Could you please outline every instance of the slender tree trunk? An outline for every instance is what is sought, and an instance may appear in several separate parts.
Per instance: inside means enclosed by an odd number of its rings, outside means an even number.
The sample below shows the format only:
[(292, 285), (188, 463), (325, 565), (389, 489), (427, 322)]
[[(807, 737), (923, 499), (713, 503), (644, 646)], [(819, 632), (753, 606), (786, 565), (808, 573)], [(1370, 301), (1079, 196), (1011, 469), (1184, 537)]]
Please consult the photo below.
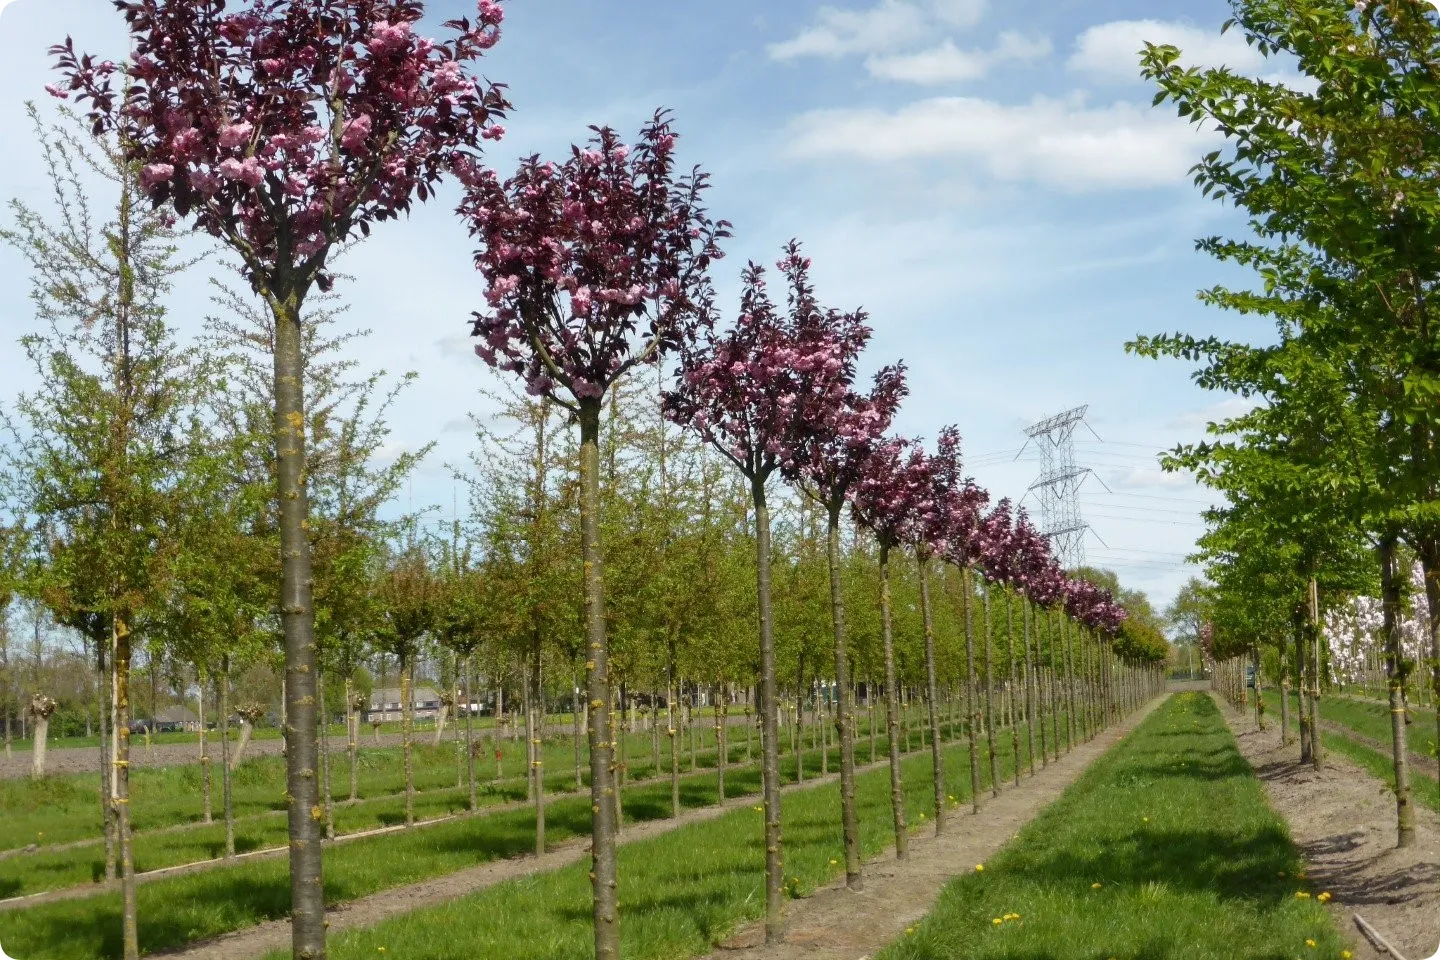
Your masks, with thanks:
[(1036, 774), (1037, 725), (1041, 727), (1040, 734), (1040, 751), (1042, 758), (1044, 754), (1043, 731), (1043, 718), (1040, 714), (1040, 708), (1036, 678), (1036, 661), (1032, 634), (1033, 606), (1028, 597), (1023, 597), (1021, 610), (1023, 631), (1025, 664), (1024, 668), (1025, 680), (1025, 711), (1027, 722), (1029, 769), (1031, 776)]
[(1321, 629), (1318, 596), (1318, 582), (1313, 576), (1308, 583), (1309, 595), (1306, 643), (1311, 659), (1310, 671), (1311, 687), (1309, 696), (1311, 737), (1311, 757), (1314, 768), (1319, 771), (1324, 766), (1324, 749), (1320, 725), (1321, 672), (1322, 666), (1320, 645)]
[(1009, 716), (1014, 764), (1014, 776), (1017, 787), (1020, 783), (1023, 767), (1021, 759), (1021, 745), (1018, 721), (1018, 688), (1017, 665), (1018, 661), (1013, 616), (1013, 591), (1008, 588), (1002, 588), (1005, 596), (1005, 612), (1007, 624), (1007, 658), (1009, 670)]
[(995, 724), (994, 695), (993, 633), (990, 604), (990, 586), (983, 578), (981, 582), (983, 630), (983, 654), (985, 675), (985, 722), (987, 737), (989, 771), (992, 796), (998, 797), (1000, 790)]
[(1292, 633), (1294, 645), (1294, 660), (1296, 676), (1297, 708), (1297, 720), (1299, 728), (1300, 746), (1300, 763), (1311, 763), (1312, 741), (1312, 733), (1308, 711), (1305, 664), (1306, 632), (1304, 615), (1298, 607), (1292, 616)]
[(928, 548), (922, 546), (917, 556), (925, 653), (928, 713), (933, 770), (933, 793), (935, 832), (937, 836), (945, 831), (945, 778), (939, 716), (938, 691), (934, 630), (930, 602)]
[(676, 669), (676, 630), (672, 627), (668, 649), (666, 714), (667, 718), (667, 733), (669, 745), (671, 804), (672, 818), (678, 818), (681, 812), (680, 797), (680, 747), (675, 706), (677, 694)]
[(116, 820), (112, 785), (114, 772), (113, 733), (113, 680), (106, 654), (112, 640), (104, 636), (96, 638), (98, 687), (100, 692), (100, 712), (99, 733), (100, 737), (102, 822), (104, 833), (105, 880), (112, 881), (117, 878), (118, 858)]
[(219, 733), (221, 741), (222, 804), (225, 827), (225, 858), (232, 858), (235, 854), (235, 820), (232, 767), (230, 755), (229, 721), (230, 713), (230, 667), (228, 657), (223, 657), (220, 676), (216, 679), (219, 704)]
[(1057, 648), (1060, 641), (1060, 628), (1057, 623), (1057, 618), (1062, 615), (1057, 611), (1051, 610), (1046, 612), (1045, 618), (1049, 666), (1049, 691), (1051, 722), (1051, 741), (1054, 760), (1058, 762), (1061, 756), (1061, 716), (1063, 708), (1060, 667), (1057, 657)]
[(533, 756), (531, 775), (534, 783), (535, 823), (535, 851), (537, 856), (544, 854), (546, 847), (546, 822), (543, 755), (545, 710), (542, 668), (542, 654), (541, 637), (538, 631), (533, 635), (531, 654), (533, 661), (530, 672), (532, 687), (530, 695), (532, 736), (531, 745)]
[(1403, 848), (1413, 846), (1417, 839), (1408, 758), (1404, 661), (1400, 623), (1401, 586), (1396, 568), (1396, 537), (1388, 533), (1381, 537), (1380, 548), (1382, 591), (1383, 629), (1386, 645), (1389, 697), (1391, 713), (1392, 749), (1397, 809), (1397, 846)]
[(198, 691), (197, 696), (197, 704), (199, 723), (199, 747), (202, 778), (203, 812), (203, 822), (209, 824), (213, 822), (212, 781), (211, 760), (208, 747), (208, 733), (206, 727), (205, 696), (205, 685), (203, 673), (197, 665), (196, 674)]
[(1254, 673), (1256, 722), (1258, 729), (1263, 731), (1266, 727), (1264, 713), (1264, 704), (1262, 692), (1261, 669), (1261, 659), (1258, 644), (1251, 649), (1252, 660)]
[(897, 860), (908, 859), (908, 837), (904, 801), (904, 789), (901, 769), (899, 731), (899, 694), (893, 642), (892, 613), (889, 561), (890, 547), (883, 542), (880, 546), (879, 564), (885, 692), (887, 739), (890, 769), (891, 799)]
[(1066, 686), (1068, 697), (1069, 714), (1067, 718), (1065, 743), (1067, 754), (1073, 749), (1079, 729), (1080, 718), (1077, 706), (1077, 698), (1075, 664), (1075, 653), (1072, 641), (1074, 627), (1068, 617), (1062, 620), (1063, 634), (1062, 640), (1066, 674)]
[(322, 801), (324, 824), (324, 838), (332, 841), (335, 835), (333, 809), (333, 801), (331, 777), (331, 759), (329, 745), (329, 714), (326, 706), (324, 673), (323, 669), (317, 678), (320, 743), (320, 755), (322, 770)]
[(771, 529), (764, 477), (753, 477), (750, 483), (755, 514), (758, 610), (760, 634), (760, 708), (762, 712), (762, 783), (766, 864), (766, 944), (775, 944), (783, 939), (785, 927), (782, 902), (783, 866), (779, 756), (779, 707), (776, 677), (776, 663), (771, 604)]
[(413, 827), (415, 821), (414, 802), (413, 735), (414, 718), (413, 713), (413, 670), (412, 655), (408, 653), (399, 656), (402, 729), (402, 747), (405, 790), (405, 827)]
[(358, 756), (359, 712), (355, 702), (355, 694), (351, 677), (347, 676), (344, 683), (347, 739), (347, 749), (349, 784), (349, 802), (354, 803), (358, 797)]
[(965, 642), (966, 670), (967, 736), (968, 740), (972, 811), (978, 813), (980, 808), (981, 778), (977, 732), (981, 718), (978, 709), (978, 686), (974, 646), (974, 593), (971, 566), (962, 566), (962, 590)]
[(137, 889), (132, 843), (129, 782), (131, 706), (130, 696), (131, 636), (128, 613), (118, 612), (113, 615), (111, 659), (113, 668), (112, 700), (114, 713), (112, 718), (114, 771), (111, 781), (111, 801), (114, 806), (121, 886), (122, 912), (122, 951), (124, 960), (139, 960)]
[(840, 564), (840, 513), (844, 508), (844, 499), (838, 498), (827, 505), (828, 519), (825, 558), (829, 567), (829, 618), (835, 631), (835, 733), (840, 741), (840, 831), (845, 850), (845, 888), (860, 892), (865, 886), (860, 850), (860, 810), (855, 802), (855, 700), (850, 687), (850, 647), (845, 620), (845, 593)]
[(1279, 648), (1277, 658), (1279, 666), (1280, 722), (1281, 742), (1282, 746), (1288, 745), (1292, 740), (1289, 731), (1289, 692), (1290, 688), (1288, 663), (1286, 656), (1285, 643), (1282, 635), (1279, 644)]
[(273, 293), (270, 299), (275, 321), (274, 350), (275, 439), (278, 458), (280, 541), (283, 569), (279, 608), (283, 627), (285, 655), (285, 736), (291, 889), (292, 949), (294, 960), (323, 960), (326, 952), (325, 911), (317, 774), (316, 661), (308, 499), (306, 493), (304, 375), (300, 295)]
[(468, 653), (463, 661), (464, 679), (464, 708), (466, 767), (466, 773), (468, 792), (468, 809), (472, 812), (478, 811), (478, 802), (475, 763), (473, 678), (473, 657)]
[(581, 437), (580, 462), (581, 531), (587, 653), (587, 692), (589, 699), (589, 745), (591, 770), (593, 931), (595, 960), (620, 960), (620, 921), (618, 895), (616, 804), (610, 717), (611, 694), (608, 667), (608, 641), (606, 632), (599, 516), (600, 505), (598, 440), (601, 403), (594, 398), (581, 401), (579, 420)]
[(728, 726), (728, 684), (722, 683), (716, 686), (718, 693), (716, 717), (717, 749), (717, 804), (723, 806), (726, 800), (725, 777), (729, 761)]

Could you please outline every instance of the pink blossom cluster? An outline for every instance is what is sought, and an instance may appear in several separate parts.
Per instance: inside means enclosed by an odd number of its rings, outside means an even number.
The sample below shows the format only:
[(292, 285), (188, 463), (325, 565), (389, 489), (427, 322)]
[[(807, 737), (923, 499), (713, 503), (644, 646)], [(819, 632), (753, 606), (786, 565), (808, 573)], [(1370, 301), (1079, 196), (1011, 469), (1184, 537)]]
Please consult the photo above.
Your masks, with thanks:
[(888, 548), (920, 542), (929, 533), (943, 528), (950, 504), (937, 497), (932, 462), (920, 445), (905, 438), (891, 438), (878, 443), (867, 460), (851, 495), (851, 506), (856, 519), (873, 533), (882, 546)]
[(442, 43), (414, 32), (425, 6), (417, 0), (250, 0), (237, 5), (221, 0), (115, 0), (130, 29), (134, 57), (116, 91), (116, 65), (76, 53), (71, 39), (51, 49), (66, 82), (46, 88), (55, 96), (89, 100), (96, 130), (113, 130), (141, 168), (142, 185), (156, 204), (170, 203), (181, 217), (193, 214), (199, 227), (235, 247), (252, 273), (280, 271), (327, 284), (323, 271), (331, 245), (369, 232), (371, 225), (408, 211), (414, 197), (426, 201), (438, 180), (453, 167), (473, 169), (483, 142), (503, 135), (504, 89), (471, 76), (468, 68), (499, 40), (503, 11), (495, 0), (479, 0), (476, 20), (449, 20), (450, 39)]
[(594, 137), (561, 164), (526, 158), (512, 178), (502, 182), (494, 172), (466, 163), (458, 168), (467, 193), (458, 211), (479, 243), (473, 261), (487, 283), (487, 309), (474, 314), (475, 353), (491, 366), (522, 376), (530, 393), (557, 398), (558, 389), (577, 400), (598, 399), (624, 371), (687, 344), (709, 305), (708, 267), (723, 256), (717, 243), (729, 235), (729, 223), (711, 220), (700, 202), (709, 178), (698, 170), (676, 174), (676, 135), (667, 114), (659, 111), (642, 131), (637, 144), (627, 146), (613, 129), (593, 126)]
[(870, 399), (857, 398), (852, 389), (858, 356), (871, 335), (860, 314), (843, 314), (818, 308), (809, 279), (810, 261), (801, 254), (799, 244), (791, 240), (777, 264), (787, 283), (787, 302), (782, 310), (769, 295), (764, 267), (751, 262), (743, 273), (739, 314), (735, 323), (724, 331), (715, 330), (713, 310), (707, 310), (693, 341), (682, 346), (675, 387), (664, 396), (667, 416), (691, 428), (733, 461), (747, 477), (762, 481), (778, 469), (794, 477), (810, 470), (837, 483), (848, 480), (849, 463), (825, 462), (823, 456), (854, 444), (856, 449), (867, 448), (888, 423), (903, 387), (898, 371), (886, 376)]

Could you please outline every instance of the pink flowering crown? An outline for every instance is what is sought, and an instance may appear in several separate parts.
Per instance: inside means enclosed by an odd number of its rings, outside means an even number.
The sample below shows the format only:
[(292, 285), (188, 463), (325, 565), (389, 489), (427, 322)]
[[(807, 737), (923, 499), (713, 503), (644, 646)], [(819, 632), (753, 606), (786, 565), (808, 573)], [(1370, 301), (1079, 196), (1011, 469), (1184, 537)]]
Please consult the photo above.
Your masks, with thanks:
[(283, 275), (303, 289), (311, 278), (328, 287), (323, 267), (332, 245), (368, 233), (373, 224), (407, 212), (413, 199), (427, 200), (441, 176), (453, 168), (474, 169), (483, 142), (503, 135), (504, 89), (471, 75), (470, 67), (499, 40), (503, 11), (497, 0), (479, 0), (476, 19), (454, 19), (444, 24), (451, 36), (440, 42), (415, 32), (425, 6), (416, 0), (171, 0), (114, 0), (129, 26), (134, 57), (115, 90), (116, 64), (77, 54), (70, 38), (51, 49), (66, 82), (46, 88), (54, 95), (88, 101), (96, 132), (112, 130), (141, 170), (141, 184), (156, 205), (165, 203), (238, 251), (251, 275), (264, 275), (272, 288)]
[(467, 192), (458, 212), (479, 244), (473, 261), (487, 284), (486, 308), (473, 314), (474, 352), (489, 365), (522, 376), (531, 394), (548, 396), (573, 409), (575, 401), (596, 400), (627, 370), (678, 349), (709, 302), (708, 266), (723, 256), (718, 242), (729, 235), (729, 222), (711, 220), (702, 202), (709, 177), (697, 168), (678, 173), (675, 152), (678, 139), (667, 111), (658, 111), (631, 146), (609, 127), (592, 127), (593, 137), (561, 163), (527, 157), (513, 176), (502, 182), (494, 172), (472, 166), (460, 170)]

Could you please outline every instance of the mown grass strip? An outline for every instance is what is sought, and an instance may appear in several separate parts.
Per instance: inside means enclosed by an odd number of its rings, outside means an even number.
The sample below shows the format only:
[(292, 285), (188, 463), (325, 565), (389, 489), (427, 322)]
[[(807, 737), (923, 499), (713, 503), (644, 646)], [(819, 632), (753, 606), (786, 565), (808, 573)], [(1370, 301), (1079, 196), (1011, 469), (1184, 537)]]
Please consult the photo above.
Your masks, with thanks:
[[(333, 905), (497, 859), (525, 854), (533, 849), (534, 813), (526, 809), (498, 812), (481, 820), (460, 820), (419, 830), (363, 839), (326, 850), (325, 869), (327, 903)], [(140, 941), (145, 953), (173, 947), (289, 915), (290, 895), (286, 860), (274, 859), (224, 866), (206, 872), (152, 881), (139, 888)], [(43, 957), (47, 960), (90, 960), (120, 956), (120, 905), (117, 893), (105, 893), (84, 899), (43, 904), (0, 915), (0, 941), (13, 955)], [(551, 845), (588, 833), (590, 825), (589, 797), (570, 795), (547, 806), (547, 838)], [(626, 788), (623, 814), (632, 822), (663, 819), (670, 813), (670, 785), (664, 781)], [(682, 805), (688, 809), (716, 803), (716, 777), (712, 771), (682, 777)], [(757, 765), (729, 769), (726, 781), (727, 797), (758, 793), (761, 782)], [(922, 811), (928, 788), (926, 764), (916, 769), (911, 790)], [(963, 750), (953, 764), (954, 794), (968, 776)], [(879, 787), (881, 800), (888, 803), (883, 770), (868, 775)], [(793, 754), (782, 759), (782, 779), (794, 780)], [(818, 772), (819, 752), (806, 753), (807, 776)], [(838, 830), (833, 788), (826, 826)], [(832, 771), (838, 759), (832, 751)]]
[[(713, 820), (620, 848), (623, 955), (629, 960), (687, 957), (705, 951), (740, 925), (764, 915), (762, 833), (759, 807), (747, 807)], [(332, 936), (328, 954), (334, 960), (387, 957), (397, 960), (471, 960), (478, 957), (503, 957), (509, 960), (572, 960), (593, 955), (590, 925), (588, 862), (508, 882), (440, 906), (419, 910), (367, 929)], [(790, 896), (802, 896), (843, 872), (837, 786), (829, 785), (788, 795), (783, 804), (785, 873)], [(870, 857), (892, 841), (888, 771), (882, 767), (857, 778), (863, 852)], [(931, 762), (927, 753), (903, 761), (908, 822), (924, 830), (931, 802)], [(945, 751), (947, 790), (956, 806), (969, 801), (967, 747), (954, 745)], [(1002, 755), (1002, 778), (1011, 774), (1013, 758)]]
[(1284, 823), (1271, 808), (1211, 698), (1202, 694), (1178, 694), (1086, 773), (980, 871), (957, 878), (945, 888), (933, 912), (879, 955), (884, 960), (1092, 960), (1111, 957), (1129, 960), (1341, 959), (1345, 945), (1307, 880)]

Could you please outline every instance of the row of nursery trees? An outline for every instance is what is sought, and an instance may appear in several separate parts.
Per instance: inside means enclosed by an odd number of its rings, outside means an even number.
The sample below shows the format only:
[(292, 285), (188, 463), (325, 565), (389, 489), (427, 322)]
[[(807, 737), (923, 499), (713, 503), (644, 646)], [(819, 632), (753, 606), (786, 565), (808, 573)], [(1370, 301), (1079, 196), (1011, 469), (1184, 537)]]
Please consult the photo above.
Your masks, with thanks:
[[(780, 654), (787, 637), (798, 689), (827, 674), (834, 684), (847, 879), (861, 883), (855, 790), (856, 670), (884, 692), (897, 844), (906, 842), (899, 778), (898, 702), (907, 674), (922, 691), (935, 758), (935, 826), (944, 826), (940, 685), (964, 686), (968, 735), (993, 734), (993, 687), (1009, 671), (1021, 679), (1029, 736), (1063, 718), (1100, 720), (1153, 691), (1164, 639), (1134, 625), (1106, 590), (1063, 572), (1028, 521), (963, 477), (958, 431), (943, 430), (933, 450), (888, 432), (906, 388), (899, 364), (857, 387), (866, 317), (821, 306), (796, 243), (778, 261), (784, 296), (772, 297), (764, 268), (748, 265), (735, 318), (723, 324), (709, 276), (731, 227), (705, 211), (706, 174), (678, 168), (672, 120), (659, 112), (631, 145), (603, 126), (560, 162), (528, 158), (506, 179), (484, 166), (481, 145), (502, 135), (507, 92), (470, 72), (500, 37), (501, 5), (484, 0), (440, 42), (416, 33), (422, 3), (333, 0), (240, 3), (117, 2), (130, 30), (132, 59), (124, 68), (57, 45), (58, 96), (83, 102), (121, 199), (101, 246), (60, 245), (85, 261), (73, 277), (48, 240), (89, 224), (89, 213), (61, 201), (60, 227), (24, 212), (40, 315), (91, 353), (85, 367), (67, 342), (26, 341), (47, 381), (83, 380), (93, 394), (72, 408), (29, 398), (31, 434), (61, 438), (76, 420), (93, 427), (82, 450), (40, 440), (23, 446), (24, 522), (11, 538), (18, 568), (42, 571), (37, 591), (95, 641), (111, 675), (112, 760), (106, 783), (124, 900), (122, 939), (127, 960), (138, 955), (128, 807), (128, 670), (139, 635), (216, 678), (244, 657), (273, 655), (282, 666), (294, 957), (325, 956), (320, 672), (347, 677), (376, 644), (397, 658), (406, 677), (427, 644), (440, 644), (467, 677), (475, 657), (504, 644), (534, 708), (544, 701), (542, 677), (579, 671), (591, 771), (595, 956), (618, 958), (616, 697), (622, 684), (660, 690), (672, 710), (682, 681), (755, 687), (763, 770), (767, 936), (781, 934)], [(430, 197), (446, 177), (463, 188), (457, 211), (488, 293), (471, 323), (478, 356), (523, 389), (505, 401), (523, 445), (489, 433), (473, 489), (476, 529), (435, 539), (385, 526), (375, 517), (414, 461), (373, 467), (389, 388), (335, 360), (350, 333), (334, 334), (333, 259), (345, 245)], [(177, 263), (171, 231), (183, 220), (233, 254), (256, 299), (225, 292), (214, 335), (180, 365), (158, 305)], [(845, 598), (869, 577), (875, 591), (859, 602), (861, 643), (851, 643)], [(897, 643), (896, 592), (913, 595), (920, 623)], [(811, 651), (807, 596), (833, 642)], [(1006, 661), (997, 663), (993, 639), (1004, 624)], [(51, 163), (65, 175), (80, 141)], [(980, 750), (970, 750), (977, 796)]]
[(1323, 761), (1317, 709), (1325, 682), (1383, 675), (1391, 710), (1399, 844), (1408, 847), (1415, 837), (1406, 736), (1407, 713), (1417, 670), (1432, 696), (1440, 684), (1440, 321), (1434, 294), (1440, 282), (1440, 158), (1432, 147), (1440, 133), (1440, 25), (1434, 5), (1413, 0), (1232, 0), (1232, 27), (1281, 70), (1261, 77), (1184, 66), (1177, 48), (1151, 45), (1143, 54), (1143, 73), (1159, 87), (1156, 98), (1225, 140), (1192, 170), (1204, 194), (1232, 203), (1249, 222), (1245, 236), (1203, 238), (1198, 247), (1223, 263), (1254, 271), (1252, 287), (1216, 286), (1199, 294), (1205, 303), (1274, 325), (1254, 341), (1180, 334), (1141, 338), (1129, 346), (1139, 354), (1198, 362), (1194, 382), (1250, 400), (1249, 412), (1210, 425), (1211, 440), (1175, 450), (1167, 466), (1192, 472), (1229, 499), (1226, 508), (1214, 511), (1201, 545), (1212, 586), (1207, 642), (1237, 696), (1247, 689), (1236, 658), (1282, 689), (1281, 734), (1288, 740), (1294, 690), (1302, 757), (1318, 765)]

